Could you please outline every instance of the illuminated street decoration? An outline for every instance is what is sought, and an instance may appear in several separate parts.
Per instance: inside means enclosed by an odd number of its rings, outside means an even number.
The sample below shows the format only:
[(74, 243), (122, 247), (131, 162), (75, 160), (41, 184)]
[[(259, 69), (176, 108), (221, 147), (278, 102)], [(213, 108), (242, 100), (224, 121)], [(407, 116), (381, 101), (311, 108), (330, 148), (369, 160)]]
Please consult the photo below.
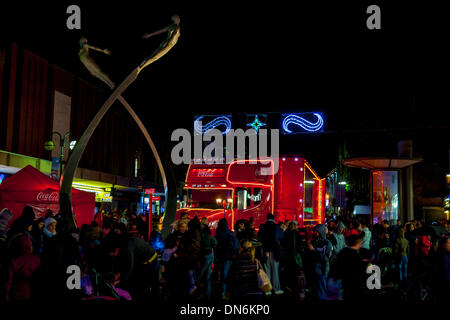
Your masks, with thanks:
[[(282, 125), (283, 133), (287, 134), (291, 134), (305, 132), (318, 132), (323, 131), (324, 122), (322, 113), (300, 113), (296, 114), (282, 114)], [(295, 128), (299, 126), (301, 128)], [(310, 121), (313, 120), (314, 122)]]
[[(247, 115), (247, 127), (253, 128), (256, 132), (257, 134), (261, 127), (265, 127), (266, 125), (265, 120), (266, 122), (266, 115), (260, 114), (261, 115), (255, 114), (257, 115)], [(261, 121), (260, 119), (261, 117)]]
[[(222, 131), (221, 129), (222, 134), (226, 134), (232, 129), (231, 115), (223, 115), (219, 116), (199, 116), (195, 118), (194, 123), (194, 128), (197, 133), (201, 134), (205, 134), (209, 132), (213, 129), (219, 129), (222, 125)], [(204, 120), (212, 117), (213, 119), (210, 121), (205, 123)]]

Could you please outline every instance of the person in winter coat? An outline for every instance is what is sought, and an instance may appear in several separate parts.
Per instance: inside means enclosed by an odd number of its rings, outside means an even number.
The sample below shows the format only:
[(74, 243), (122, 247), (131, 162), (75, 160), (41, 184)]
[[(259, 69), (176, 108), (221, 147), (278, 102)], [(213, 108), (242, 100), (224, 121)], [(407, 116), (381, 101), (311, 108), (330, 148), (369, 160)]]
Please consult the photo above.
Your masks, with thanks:
[(435, 257), (432, 265), (433, 285), (433, 295), (436, 301), (446, 303), (450, 300), (450, 237), (446, 236), (440, 240), (440, 244), (437, 255)]
[(164, 244), (161, 233), (162, 229), (162, 223), (157, 223), (153, 225), (153, 230), (150, 235), (150, 239), (149, 241), (153, 248), (161, 255), (164, 249)]
[(7, 237), (7, 227), (9, 223), (13, 216), (13, 214), (9, 209), (5, 208), (3, 208), (0, 212), (0, 241), (6, 241)]
[(31, 220), (34, 221), (35, 219), (35, 214), (33, 210), (30, 206), (25, 206), (22, 212), (22, 215), (15, 220), (10, 227), (8, 231), (8, 238), (12, 238), (15, 234), (22, 233), (25, 228), (25, 225), (24, 225), (27, 220)]
[(217, 245), (216, 238), (212, 237), (210, 229), (208, 225), (209, 224), (208, 219), (204, 217), (201, 220), (201, 230), (200, 234), (201, 240), (201, 250), (200, 257), (201, 261), (200, 269), (197, 276), (199, 283), (203, 283), (205, 286), (205, 293), (207, 301), (209, 301), (211, 297), (211, 278), (212, 268), (214, 260), (214, 249)]
[(184, 262), (184, 266), (187, 270), (187, 272), (189, 283), (189, 294), (191, 297), (198, 288), (196, 279), (196, 275), (199, 271), (201, 266), (201, 223), (197, 216), (196, 216), (190, 220), (188, 224), (188, 231), (187, 231), (182, 245), (179, 254)]
[(8, 301), (28, 300), (31, 298), (32, 290), (32, 277), (40, 265), (40, 259), (38, 255), (32, 254), (32, 245), (30, 237), (24, 234), (17, 234), (11, 241), (12, 246), (16, 247), (17, 251), (12, 256), (8, 271), (7, 280), (5, 286), (5, 299)]
[(330, 242), (332, 243), (333, 255), (337, 256), (342, 249), (345, 248), (346, 244), (344, 235), (345, 233), (345, 226), (343, 222), (338, 222), (334, 231), (330, 237)]
[(238, 220), (235, 225), (236, 238), (240, 241), (243, 239), (247, 238), (248, 236), (246, 225), (248, 224), (248, 222), (244, 220)]
[(332, 250), (332, 246), (331, 242), (327, 238), (327, 227), (321, 224), (319, 224), (314, 227), (313, 240), (308, 244), (308, 248), (312, 253), (312, 263), (314, 280), (313, 281), (313, 289), (315, 293), (315, 297), (320, 300), (327, 300), (327, 280), (330, 267), (329, 260), (331, 256)]
[(284, 293), (281, 289), (279, 277), (279, 261), (281, 260), (282, 256), (281, 240), (284, 236), (283, 232), (279, 226), (275, 222), (273, 214), (267, 214), (267, 218), (266, 223), (261, 225), (259, 231), (258, 238), (262, 243), (263, 248), (264, 252), (264, 269), (268, 276), (271, 282), (273, 290), (276, 294), (280, 294)]
[(396, 239), (393, 246), (393, 255), (398, 267), (399, 271), (399, 278), (401, 282), (407, 277), (409, 249), (409, 244), (408, 240), (406, 240), (405, 236), (405, 232), (403, 228), (398, 228)]
[(405, 238), (407, 239), (409, 243), (409, 247), (410, 255), (414, 255), (416, 251), (416, 246), (417, 236), (415, 232), (413, 231), (415, 230), (414, 225), (413, 223), (409, 223), (404, 227), (406, 227)]
[(156, 262), (157, 254), (155, 249), (147, 242), (143, 239), (132, 237), (129, 233), (126, 240), (122, 244), (119, 250), (120, 271), (120, 282), (122, 286), (119, 287), (129, 292), (135, 300), (148, 299), (151, 286), (155, 284), (154, 282), (157, 277)]
[(358, 228), (359, 230), (360, 224), (357, 220), (352, 220), (350, 223), (349, 227), (345, 232), (345, 238), (347, 238), (352, 235), (358, 235), (359, 233)]
[(430, 237), (426, 234), (422, 232), (418, 237), (417, 241), (416, 250), (416, 255), (417, 255), (421, 258), (425, 258), (428, 256), (431, 246), (431, 244)]
[(223, 218), (219, 220), (218, 225), (215, 236), (217, 241), (216, 254), (216, 264), (219, 271), (222, 287), (222, 297), (225, 298), (226, 288), (226, 279), (233, 259), (237, 256), (238, 252), (238, 242), (236, 237), (234, 233), (229, 229), (227, 220)]
[[(7, 227), (9, 223), (13, 216), (13, 213), (9, 209), (5, 208), (0, 211), (0, 279), (2, 279), (3, 272), (1, 271), (5, 270), (9, 262), (8, 258), (7, 239)], [(0, 286), (0, 297), (4, 297), (4, 287)]]
[(348, 246), (341, 250), (337, 257), (336, 266), (333, 276), (334, 278), (342, 280), (342, 283), (345, 301), (353, 301), (361, 299), (361, 288), (363, 281), (364, 268), (359, 254), (359, 250), (361, 247), (363, 239), (360, 235), (353, 235), (348, 238)]
[(65, 282), (66, 272), (64, 265), (64, 252), (65, 250), (62, 239), (62, 234), (57, 234), (56, 230), (57, 226), (57, 222), (54, 218), (50, 217), (45, 220), (43, 234), (44, 232), (41, 258), (43, 273), (41, 278), (44, 282), (38, 286), (44, 291), (39, 294), (39, 299), (61, 299), (61, 294), (66, 288)]
[(362, 242), (360, 252), (361, 258), (365, 259), (369, 259), (370, 257), (370, 253), (372, 237), (372, 234), (368, 227), (367, 222), (363, 221), (361, 221), (361, 230)]
[(255, 258), (255, 253), (254, 248), (249, 240), (243, 239), (239, 245), (239, 255), (233, 262), (230, 268), (227, 278), (227, 288), (230, 294), (230, 298), (232, 301), (241, 303), (246, 302), (258, 302), (262, 301), (263, 295), (259, 288), (258, 277), (258, 269), (262, 267), (261, 263)]
[(45, 222), (43, 218), (39, 218), (35, 223), (31, 232), (33, 237), (32, 236), (33, 246), (33, 252), (36, 253), (42, 253), (42, 248), (44, 236), (43, 229), (44, 231)]
[[(283, 249), (285, 258), (283, 264), (286, 270), (285, 274), (286, 278), (286, 282), (289, 286), (286, 287), (293, 290), (298, 292), (298, 285), (299, 283), (298, 278), (300, 275), (303, 267), (302, 246), (302, 241), (299, 234), (296, 221), (292, 221), (288, 224), (288, 228), (281, 242)], [(288, 287), (292, 286), (291, 288)]]

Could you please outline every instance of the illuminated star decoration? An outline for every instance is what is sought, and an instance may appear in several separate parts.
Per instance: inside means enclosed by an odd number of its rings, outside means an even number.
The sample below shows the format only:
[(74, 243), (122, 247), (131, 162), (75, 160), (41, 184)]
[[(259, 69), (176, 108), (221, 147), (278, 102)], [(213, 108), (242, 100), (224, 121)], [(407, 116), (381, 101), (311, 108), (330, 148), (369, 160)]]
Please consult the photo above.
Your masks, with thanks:
[(266, 123), (263, 123), (259, 121), (258, 116), (259, 115), (255, 115), (255, 118), (253, 122), (252, 123), (248, 123), (247, 125), (253, 127), (255, 130), (257, 134), (259, 129), (259, 128), (266, 125)]

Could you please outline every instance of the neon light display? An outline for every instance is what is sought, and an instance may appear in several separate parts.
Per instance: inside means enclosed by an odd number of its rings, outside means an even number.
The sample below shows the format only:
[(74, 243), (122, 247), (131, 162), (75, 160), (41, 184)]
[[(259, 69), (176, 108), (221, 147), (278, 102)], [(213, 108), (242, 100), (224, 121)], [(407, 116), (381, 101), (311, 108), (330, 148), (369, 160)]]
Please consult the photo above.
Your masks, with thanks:
[(282, 114), (282, 125), (283, 133), (288, 134), (292, 134), (304, 132), (318, 132), (323, 131), (324, 120), (322, 113), (300, 113), (296, 114)]
[[(257, 134), (261, 127), (265, 127), (266, 125), (265, 120), (266, 122), (266, 115), (261, 114), (259, 115), (255, 114), (257, 115), (247, 115), (247, 121), (251, 121), (248, 123), (247, 122), (247, 127), (253, 128), (256, 132)], [(258, 119), (261, 118), (262, 120)]]
[[(230, 130), (232, 128), (231, 115), (222, 115), (220, 116), (199, 116), (195, 118), (194, 123), (194, 128), (197, 133), (202, 134), (206, 134), (213, 129), (219, 129), (219, 127), (222, 127), (221, 134), (227, 134)], [(204, 123), (207, 118), (212, 118), (212, 120), (206, 123)]]

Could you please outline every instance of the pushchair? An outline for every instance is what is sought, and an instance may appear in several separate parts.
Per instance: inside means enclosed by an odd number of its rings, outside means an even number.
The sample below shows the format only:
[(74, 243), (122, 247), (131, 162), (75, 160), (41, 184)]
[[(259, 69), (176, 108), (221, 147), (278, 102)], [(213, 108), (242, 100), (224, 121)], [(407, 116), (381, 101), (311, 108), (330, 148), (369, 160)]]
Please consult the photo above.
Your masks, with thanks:
[(81, 299), (84, 300), (93, 300), (97, 301), (106, 300), (110, 301), (123, 300), (119, 295), (115, 289), (109, 282), (107, 279), (108, 275), (103, 275), (98, 272), (94, 269), (91, 269), (91, 274), (93, 281), (92, 285), (93, 285), (94, 292), (91, 296)]
[(376, 256), (374, 263), (376, 265), (380, 268), (381, 274), (381, 283), (384, 285), (390, 285), (395, 279), (395, 262), (392, 253), (392, 249), (389, 247), (384, 247), (379, 250)]

